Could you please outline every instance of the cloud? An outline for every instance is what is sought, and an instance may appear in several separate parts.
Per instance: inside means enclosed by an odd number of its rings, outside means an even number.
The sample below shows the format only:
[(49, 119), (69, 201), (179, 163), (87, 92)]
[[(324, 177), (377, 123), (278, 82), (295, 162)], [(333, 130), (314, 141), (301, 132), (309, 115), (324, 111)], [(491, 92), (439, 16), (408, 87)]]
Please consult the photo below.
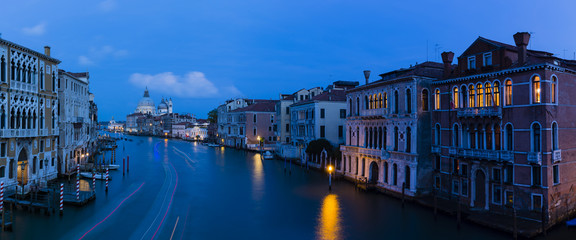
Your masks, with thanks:
[(109, 45), (98, 47), (94, 47), (90, 48), (89, 53), (85, 55), (80, 56), (78, 60), (80, 65), (95, 65), (98, 61), (106, 60), (112, 58), (119, 58), (124, 57), (128, 55), (128, 51), (121, 49), (117, 49)]
[(39, 36), (44, 34), (46, 30), (46, 23), (40, 23), (36, 25), (31, 27), (26, 27), (22, 29), (23, 33), (27, 35)]
[(228, 95), (241, 95), (240, 91), (235, 87), (231, 85), (227, 86), (222, 89), (218, 89), (215, 84), (208, 80), (202, 72), (193, 71), (188, 73), (183, 76), (176, 75), (171, 72), (160, 73), (155, 75), (135, 73), (130, 76), (130, 82), (134, 85), (142, 88), (147, 87), (153, 91), (170, 96), (188, 98), (208, 98), (217, 97), (225, 94)]
[(100, 10), (107, 12), (111, 11), (116, 9), (117, 5), (116, 1), (114, 0), (107, 0), (100, 2), (99, 5)]

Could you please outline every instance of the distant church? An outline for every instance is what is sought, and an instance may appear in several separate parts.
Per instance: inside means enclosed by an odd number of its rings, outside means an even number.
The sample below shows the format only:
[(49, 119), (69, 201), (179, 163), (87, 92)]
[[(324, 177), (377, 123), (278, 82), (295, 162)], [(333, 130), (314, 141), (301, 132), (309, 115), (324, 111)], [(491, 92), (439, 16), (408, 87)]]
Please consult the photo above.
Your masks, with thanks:
[(163, 97), (157, 108), (156, 107), (153, 100), (150, 97), (148, 89), (146, 87), (143, 98), (140, 100), (136, 109), (135, 113), (150, 114), (156, 116), (173, 113), (173, 106), (172, 99), (164, 99)]

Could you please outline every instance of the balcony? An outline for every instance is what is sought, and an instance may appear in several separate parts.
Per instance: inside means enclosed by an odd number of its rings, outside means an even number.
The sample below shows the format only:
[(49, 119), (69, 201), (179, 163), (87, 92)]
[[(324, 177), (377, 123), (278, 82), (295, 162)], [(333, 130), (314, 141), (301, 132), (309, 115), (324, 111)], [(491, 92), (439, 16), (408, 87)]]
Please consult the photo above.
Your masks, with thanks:
[(376, 157), (380, 157), (383, 159), (388, 159), (401, 160), (415, 162), (418, 155), (413, 153), (409, 153), (393, 151), (389, 151), (377, 149), (371, 149), (362, 147), (354, 146), (343, 145), (339, 147), (344, 154), (356, 153), (368, 155), (372, 155)]
[(474, 108), (458, 108), (457, 111), (457, 116), (460, 117), (502, 117), (502, 109), (499, 107), (478, 107)]
[(383, 117), (387, 115), (388, 113), (388, 109), (386, 108), (378, 108), (376, 109), (365, 109), (360, 111), (360, 116), (363, 117), (372, 117), (376, 118), (379, 117)]
[(561, 150), (554, 150), (552, 153), (552, 158), (554, 163), (561, 161)]
[(452, 155), (457, 155), (457, 149), (458, 148), (452, 147), (450, 148), (449, 149), (449, 154)]
[(500, 151), (500, 158), (502, 161), (509, 162), (513, 162), (514, 160), (514, 155), (513, 151)]
[(535, 164), (542, 165), (542, 160), (541, 153), (539, 152), (529, 152), (527, 158), (528, 162), (532, 164)]
[(37, 86), (33, 84), (11, 80), (10, 83), (10, 88), (12, 89), (16, 89), (29, 92), (37, 92)]
[(59, 133), (58, 129), (52, 129), (51, 132), (52, 130), (52, 134), (50, 135), (59, 135)]
[(39, 132), (39, 136), (47, 136), (48, 134), (48, 129), (40, 129)]
[(507, 162), (512, 162), (514, 157), (513, 158), (513, 153), (508, 151), (491, 150), (479, 149), (474, 149), (458, 148), (456, 154), (453, 154), (459, 157), (470, 158), (481, 159), (490, 160), (488, 161)]
[(431, 149), (431, 152), (434, 153), (440, 153), (441, 151), (441, 150), (440, 146), (436, 145), (433, 145)]

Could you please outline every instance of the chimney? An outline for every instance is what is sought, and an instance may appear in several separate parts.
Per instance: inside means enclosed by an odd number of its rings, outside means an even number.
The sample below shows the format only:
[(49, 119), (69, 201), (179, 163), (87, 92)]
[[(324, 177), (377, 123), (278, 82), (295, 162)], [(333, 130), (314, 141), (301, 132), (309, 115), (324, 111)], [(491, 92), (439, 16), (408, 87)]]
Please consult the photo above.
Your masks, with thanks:
[(45, 46), (44, 48), (45, 52), (45, 55), (49, 57), (50, 57), (50, 47), (49, 46)]
[(515, 43), (518, 49), (518, 62), (519, 66), (521, 66), (525, 64), (527, 60), (527, 46), (529, 42), (530, 36), (531, 35), (527, 32), (519, 32), (513, 35)]
[(451, 67), (454, 55), (454, 53), (452, 52), (442, 52), (441, 54), (442, 60), (444, 64), (444, 78), (446, 78), (450, 76), (451, 72)]
[(369, 79), (371, 71), (369, 70), (365, 70), (363, 71), (364, 73), (365, 78), (366, 82), (366, 86), (369, 82)]

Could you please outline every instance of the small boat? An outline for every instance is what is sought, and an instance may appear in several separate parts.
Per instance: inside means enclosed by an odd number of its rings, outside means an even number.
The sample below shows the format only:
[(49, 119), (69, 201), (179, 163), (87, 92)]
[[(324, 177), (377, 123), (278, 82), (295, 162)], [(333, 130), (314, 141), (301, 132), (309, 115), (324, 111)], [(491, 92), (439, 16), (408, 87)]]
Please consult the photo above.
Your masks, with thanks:
[(120, 166), (121, 165), (109, 164), (107, 165), (102, 165), (102, 169), (104, 169), (108, 168), (110, 170), (118, 170)]
[(263, 158), (266, 160), (270, 160), (274, 158), (273, 154), (269, 151), (267, 151), (263, 154)]
[[(105, 180), (106, 178), (106, 174), (104, 173), (95, 173), (95, 175), (94, 177), (99, 180)], [(92, 179), (93, 177), (93, 173), (91, 172), (81, 172), (80, 174), (82, 177)], [(109, 175), (108, 179), (111, 180), (111, 178)]]

